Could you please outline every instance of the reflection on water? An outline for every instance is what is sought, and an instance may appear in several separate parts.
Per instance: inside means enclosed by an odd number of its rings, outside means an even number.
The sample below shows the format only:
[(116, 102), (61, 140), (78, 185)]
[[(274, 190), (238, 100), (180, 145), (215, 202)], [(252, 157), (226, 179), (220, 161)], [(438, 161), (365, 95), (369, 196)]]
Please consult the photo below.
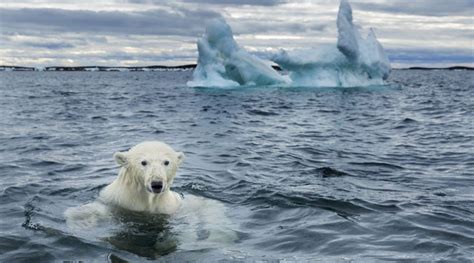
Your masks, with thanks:
[(172, 228), (169, 224), (167, 216), (161, 215), (152, 215), (144, 213), (125, 211), (117, 211), (113, 214), (115, 219), (120, 226), (117, 230), (113, 232), (111, 236), (105, 238), (105, 240), (117, 248), (123, 250), (131, 252), (143, 257), (153, 259), (170, 253), (176, 251), (178, 245), (178, 241), (172, 232)]

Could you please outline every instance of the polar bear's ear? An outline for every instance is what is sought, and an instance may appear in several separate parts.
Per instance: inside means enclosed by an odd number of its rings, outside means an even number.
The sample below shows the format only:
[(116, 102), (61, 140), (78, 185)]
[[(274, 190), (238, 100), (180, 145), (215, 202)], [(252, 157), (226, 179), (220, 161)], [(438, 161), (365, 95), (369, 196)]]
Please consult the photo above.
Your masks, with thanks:
[(128, 163), (127, 153), (125, 152), (117, 152), (114, 154), (114, 158), (117, 164), (121, 166), (126, 166)]
[(179, 152), (177, 153), (178, 165), (180, 165), (183, 161), (185, 156), (183, 152)]

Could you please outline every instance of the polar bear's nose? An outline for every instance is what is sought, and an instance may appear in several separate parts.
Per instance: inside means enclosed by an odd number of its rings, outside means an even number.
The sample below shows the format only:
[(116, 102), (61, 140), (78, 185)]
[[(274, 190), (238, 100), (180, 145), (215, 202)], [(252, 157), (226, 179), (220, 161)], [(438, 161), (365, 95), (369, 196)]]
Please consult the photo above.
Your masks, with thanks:
[(151, 182), (151, 188), (152, 192), (156, 193), (160, 193), (162, 191), (163, 187), (163, 182), (161, 181), (155, 181)]

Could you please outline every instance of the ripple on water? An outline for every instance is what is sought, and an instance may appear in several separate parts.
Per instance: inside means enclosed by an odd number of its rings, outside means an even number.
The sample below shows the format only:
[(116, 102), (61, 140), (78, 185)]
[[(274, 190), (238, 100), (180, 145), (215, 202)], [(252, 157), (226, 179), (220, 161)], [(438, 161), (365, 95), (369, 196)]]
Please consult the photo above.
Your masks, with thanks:
[[(473, 76), (472, 72), (393, 70), (387, 86), (362, 88), (313, 88), (245, 87), (241, 89), (186, 88), (185, 84), (192, 72), (27, 72), (0, 72), (0, 109), (2, 113), (0, 137), (0, 170), (2, 177), (0, 197), (0, 258), (2, 262), (124, 260), (136, 262), (154, 259), (179, 262), (194, 259), (222, 261), (342, 261), (438, 261), (469, 262), (474, 256), (473, 208), (474, 142), (472, 134), (472, 90)], [(238, 241), (221, 249), (188, 249), (175, 242), (176, 235), (169, 228), (180, 224), (166, 218), (118, 211), (113, 220), (94, 230), (74, 233), (66, 226), (63, 214), (65, 209), (95, 200), (102, 188), (114, 179), (118, 171), (112, 156), (114, 152), (127, 150), (134, 144), (147, 140), (164, 140), (187, 156), (175, 180), (174, 189), (186, 196), (191, 194), (221, 201), (228, 207), (228, 216), (234, 223)], [(208, 233), (201, 231), (197, 235), (203, 239)]]

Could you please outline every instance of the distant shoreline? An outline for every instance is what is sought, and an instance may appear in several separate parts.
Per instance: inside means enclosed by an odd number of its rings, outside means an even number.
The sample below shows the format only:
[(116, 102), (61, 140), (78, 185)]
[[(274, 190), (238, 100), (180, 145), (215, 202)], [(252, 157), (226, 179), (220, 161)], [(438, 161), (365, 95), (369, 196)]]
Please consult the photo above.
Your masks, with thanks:
[[(85, 71), (92, 72), (96, 71), (105, 72), (135, 72), (140, 71), (144, 72), (151, 71), (184, 71), (193, 69), (198, 65), (194, 64), (184, 64), (186, 65), (170, 66), (159, 65), (145, 66), (134, 66), (130, 67), (120, 66), (59, 66), (37, 67), (11, 66), (13, 65), (0, 65), (0, 71)], [(401, 68), (396, 68), (393, 70), (474, 70), (474, 67), (462, 66), (440, 67), (423, 67), (413, 66), (415, 67)], [(279, 66), (274, 65), (273, 68), (277, 70), (282, 70)]]
[(441, 67), (422, 67), (414, 66), (416, 67), (400, 68), (396, 69), (399, 70), (474, 70), (474, 67), (462, 66)]
[(0, 71), (92, 71), (107, 71), (111, 72), (118, 71), (118, 72), (123, 71), (180, 71), (194, 69), (196, 66), (196, 64), (184, 64), (186, 65), (172, 66), (155, 65), (149, 66), (135, 66), (131, 67), (119, 66), (59, 66), (37, 67), (11, 66), (12, 65), (0, 65)]

